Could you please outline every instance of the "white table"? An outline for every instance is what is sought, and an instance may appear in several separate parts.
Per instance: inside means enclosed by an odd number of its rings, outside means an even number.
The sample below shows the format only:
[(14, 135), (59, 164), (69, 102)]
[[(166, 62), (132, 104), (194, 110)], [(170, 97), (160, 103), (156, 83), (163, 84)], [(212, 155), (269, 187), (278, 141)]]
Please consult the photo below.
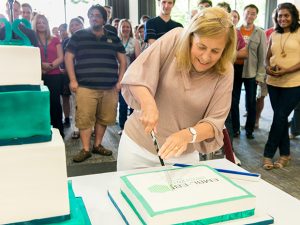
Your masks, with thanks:
[[(97, 225), (105, 224), (112, 225), (123, 225), (125, 224), (107, 196), (107, 190), (110, 188), (115, 188), (119, 186), (119, 177), (122, 172), (111, 172), (107, 173), (75, 177), (70, 178), (72, 181), (75, 194), (82, 197), (92, 224)], [(277, 225), (296, 225), (300, 224), (300, 201), (263, 180), (257, 182), (234, 179), (234, 181), (257, 196), (257, 210), (261, 210), (274, 217), (275, 223)], [(246, 171), (225, 159), (217, 159), (213, 160), (200, 162), (201, 164), (205, 164), (217, 168), (233, 170)]]

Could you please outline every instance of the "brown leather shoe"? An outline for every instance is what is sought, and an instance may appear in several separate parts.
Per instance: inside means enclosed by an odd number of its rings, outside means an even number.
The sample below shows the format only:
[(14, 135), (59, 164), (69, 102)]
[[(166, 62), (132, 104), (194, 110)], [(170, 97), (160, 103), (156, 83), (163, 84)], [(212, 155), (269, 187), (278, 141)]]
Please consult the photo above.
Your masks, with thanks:
[(76, 162), (82, 162), (91, 157), (92, 155), (89, 151), (85, 151), (83, 148), (75, 157), (74, 155), (73, 161)]
[(99, 154), (105, 156), (110, 156), (112, 155), (112, 151), (105, 148), (100, 144), (101, 145), (96, 146), (98, 147), (94, 146), (93, 145), (92, 153), (97, 154)]

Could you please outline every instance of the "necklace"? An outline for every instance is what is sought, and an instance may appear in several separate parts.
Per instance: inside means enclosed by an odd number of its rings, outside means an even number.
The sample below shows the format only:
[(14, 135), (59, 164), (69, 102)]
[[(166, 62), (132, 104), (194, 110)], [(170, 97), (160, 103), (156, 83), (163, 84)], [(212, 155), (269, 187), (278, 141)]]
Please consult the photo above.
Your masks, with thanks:
[(281, 49), (281, 53), (280, 53), (283, 58), (285, 58), (287, 55), (284, 48), (285, 48), (285, 45), (287, 41), (290, 36), (291, 33), (289, 33), (287, 37), (283, 43), (282, 45), (282, 38), (283, 34), (281, 34), (280, 45)]

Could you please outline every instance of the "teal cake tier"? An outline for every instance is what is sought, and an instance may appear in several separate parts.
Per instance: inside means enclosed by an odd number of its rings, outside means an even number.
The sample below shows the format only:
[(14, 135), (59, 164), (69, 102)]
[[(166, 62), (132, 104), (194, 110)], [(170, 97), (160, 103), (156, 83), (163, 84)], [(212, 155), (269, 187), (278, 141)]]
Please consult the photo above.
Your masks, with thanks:
[(33, 143), (50, 141), (51, 139), (50, 105), (50, 97), (48, 88), (45, 86), (34, 86), (30, 87), (26, 86), (6, 86), (0, 89), (0, 145), (9, 145)]

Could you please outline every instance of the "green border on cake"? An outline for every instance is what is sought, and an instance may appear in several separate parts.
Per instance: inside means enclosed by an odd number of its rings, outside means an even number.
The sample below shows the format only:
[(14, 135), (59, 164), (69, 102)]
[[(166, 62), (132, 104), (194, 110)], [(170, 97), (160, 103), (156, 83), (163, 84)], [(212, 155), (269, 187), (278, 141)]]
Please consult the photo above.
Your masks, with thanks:
[[(209, 205), (213, 205), (219, 203), (237, 200), (247, 198), (251, 198), (255, 197), (254, 195), (242, 187), (238, 185), (222, 174), (217, 172), (216, 170), (209, 166), (205, 165), (196, 165), (190, 167), (206, 167), (216, 173), (234, 186), (246, 193), (246, 194), (241, 196), (206, 202), (193, 205), (184, 207), (180, 207), (166, 210), (158, 211), (154, 211), (149, 204), (145, 199), (139, 192), (131, 183), (128, 179), (128, 177), (142, 174), (155, 173), (170, 170), (179, 170), (184, 168), (163, 169), (160, 170), (143, 172), (138, 172), (133, 174), (125, 175), (120, 177), (126, 185), (132, 192), (145, 209), (149, 216), (153, 217), (154, 216), (162, 214), (184, 210), (201, 206)], [(240, 218), (248, 217), (254, 215), (254, 209), (251, 209), (244, 212), (239, 212), (231, 214), (225, 215), (224, 216), (236, 219)], [(129, 199), (126, 194), (121, 191), (121, 193), (135, 213), (141, 220), (141, 217)], [(206, 219), (210, 221), (216, 219), (216, 217), (211, 218)], [(220, 220), (215, 222), (221, 222)], [(208, 222), (203, 224), (209, 224)], [(240, 216), (245, 215), (244, 217)], [(221, 220), (224, 221), (226, 220)]]

